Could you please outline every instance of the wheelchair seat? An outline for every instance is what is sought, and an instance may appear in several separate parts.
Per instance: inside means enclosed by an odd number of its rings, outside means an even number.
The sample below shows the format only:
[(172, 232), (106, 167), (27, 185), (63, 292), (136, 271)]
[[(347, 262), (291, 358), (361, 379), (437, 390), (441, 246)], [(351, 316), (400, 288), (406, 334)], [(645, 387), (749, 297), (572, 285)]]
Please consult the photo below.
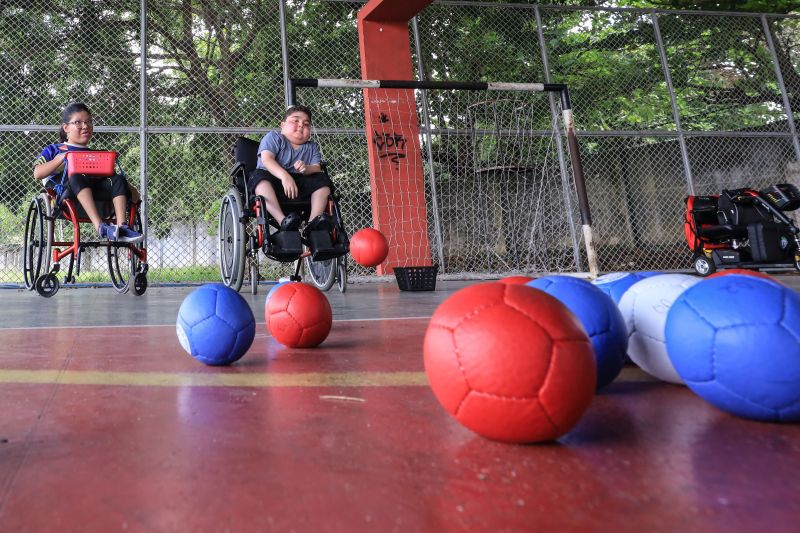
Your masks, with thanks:
[[(695, 236), (701, 238), (707, 243), (731, 238), (737, 230), (732, 224), (720, 223), (719, 216), (718, 197), (714, 196), (694, 196), (687, 198), (687, 206), (691, 229)], [(700, 245), (699, 241), (696, 246)]]
[(772, 222), (772, 218), (758, 202), (756, 198), (746, 193), (746, 189), (735, 189), (733, 190), (723, 190), (718, 201), (718, 221), (720, 226), (729, 228), (727, 238), (744, 238), (748, 236), (748, 225), (766, 222)]

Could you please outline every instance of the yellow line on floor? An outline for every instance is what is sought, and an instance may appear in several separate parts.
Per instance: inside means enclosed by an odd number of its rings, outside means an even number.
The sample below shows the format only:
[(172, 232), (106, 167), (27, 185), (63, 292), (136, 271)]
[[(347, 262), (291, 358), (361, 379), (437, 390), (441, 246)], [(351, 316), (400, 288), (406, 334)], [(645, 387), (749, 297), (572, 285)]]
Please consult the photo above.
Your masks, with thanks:
[[(26, 370), (0, 369), (0, 384), (45, 384), (131, 386), (170, 387), (256, 387), (264, 388), (275, 387), (353, 387), (428, 386), (428, 381), (424, 372), (354, 372), (332, 373), (284, 373), (262, 374), (252, 373), (242, 374), (222, 372), (214, 373), (123, 372), (91, 371)], [(639, 382), (658, 381), (635, 367), (625, 367), (615, 382)]]
[(270, 374), (194, 373), (138, 372), (23, 370), (0, 369), (0, 384), (45, 384), (135, 386), (166, 387), (337, 387), (426, 386), (428, 381), (424, 372), (360, 372), (338, 373), (276, 373)]

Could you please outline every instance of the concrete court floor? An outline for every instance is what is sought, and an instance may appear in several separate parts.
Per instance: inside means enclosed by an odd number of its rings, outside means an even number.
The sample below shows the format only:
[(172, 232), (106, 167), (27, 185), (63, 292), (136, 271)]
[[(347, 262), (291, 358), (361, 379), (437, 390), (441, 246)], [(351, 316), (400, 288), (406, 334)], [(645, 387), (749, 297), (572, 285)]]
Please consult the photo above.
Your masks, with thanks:
[[(800, 516), (800, 425), (767, 424), (739, 419), (717, 410), (683, 387), (657, 382), (631, 366), (597, 396), (577, 426), (555, 444), (511, 445), (489, 441), (462, 427), (441, 409), (426, 383), (420, 348), (428, 319), (439, 303), (467, 282), (438, 282), (436, 292), (404, 293), (393, 283), (353, 284), (343, 296), (334, 289), (327, 293), (335, 314), (332, 333), (318, 349), (288, 350), (271, 339), (263, 322), (264, 286), (259, 295), (241, 294), (253, 307), (257, 322), (256, 341), (242, 360), (228, 368), (207, 368), (182, 351), (174, 330), (177, 308), (192, 288), (151, 287), (144, 296), (118, 295), (110, 288), (64, 289), (49, 301), (26, 291), (0, 290), (0, 531), (791, 531), (797, 531)], [(781, 276), (783, 282), (800, 289), (800, 276)]]

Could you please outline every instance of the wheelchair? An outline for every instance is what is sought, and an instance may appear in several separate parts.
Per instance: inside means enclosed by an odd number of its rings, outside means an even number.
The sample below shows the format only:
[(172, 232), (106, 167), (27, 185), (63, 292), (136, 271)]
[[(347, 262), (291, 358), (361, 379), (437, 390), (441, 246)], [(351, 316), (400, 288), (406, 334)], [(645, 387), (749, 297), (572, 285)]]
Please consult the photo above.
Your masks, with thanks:
[(693, 254), (692, 263), (695, 270), (700, 276), (707, 276), (718, 270), (737, 268), (800, 269), (800, 228), (784, 213), (800, 208), (800, 191), (794, 184), (777, 184), (760, 191), (749, 188), (723, 190), (720, 195), (687, 196), (684, 229), (687, 243)]
[[(79, 202), (68, 195), (69, 188), (44, 186), (42, 190), (30, 203), (27, 211), (23, 247), (23, 266), (24, 284), (27, 290), (34, 290), (43, 297), (53, 297), (61, 287), (58, 275), (62, 260), (69, 259), (64, 282), (74, 284), (80, 272), (82, 252), (87, 248), (106, 248), (108, 269), (113, 287), (119, 293), (133, 292), (136, 296), (144, 294), (147, 288), (147, 252), (144, 245), (124, 242), (96, 241), (81, 241), (80, 224), (91, 222)], [(66, 182), (67, 175), (82, 169), (81, 175), (110, 176), (107, 164), (101, 168), (83, 168), (81, 160), (87, 154), (93, 154), (95, 158), (104, 154), (111, 160), (111, 174), (116, 156), (115, 152), (69, 152), (62, 182)], [(94, 198), (97, 208), (104, 223), (115, 223), (113, 206), (110, 199)], [(136, 231), (142, 232), (140, 204), (128, 204), (128, 225)]]
[[(221, 278), (225, 285), (239, 291), (244, 281), (245, 266), (248, 266), (252, 294), (257, 294), (259, 275), (259, 249), (268, 258), (282, 263), (295, 262), (295, 272), (289, 277), (293, 281), (302, 281), (300, 273), (304, 266), (313, 285), (326, 292), (335, 284), (341, 292), (346, 292), (347, 274), (347, 262), (346, 255), (349, 251), (349, 240), (343, 222), (337, 197), (334, 193), (329, 197), (326, 212), (332, 219), (334, 228), (330, 231), (310, 231), (307, 236), (303, 231), (281, 231), (278, 222), (267, 212), (265, 199), (260, 196), (251, 197), (247, 188), (247, 177), (256, 168), (259, 142), (239, 136), (234, 145), (234, 165), (229, 172), (230, 188), (222, 198), (219, 219), (219, 238), (218, 255)], [(288, 200), (280, 205), (287, 215), (292, 212), (299, 214), (304, 223), (308, 222), (311, 205), (309, 200)]]

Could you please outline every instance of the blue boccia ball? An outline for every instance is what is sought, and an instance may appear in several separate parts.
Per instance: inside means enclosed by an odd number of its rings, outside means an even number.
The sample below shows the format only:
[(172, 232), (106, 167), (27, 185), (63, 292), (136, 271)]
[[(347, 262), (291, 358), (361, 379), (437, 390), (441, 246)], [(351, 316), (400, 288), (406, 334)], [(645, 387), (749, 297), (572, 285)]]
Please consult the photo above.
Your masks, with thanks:
[(177, 335), (181, 345), (189, 354), (207, 365), (227, 365), (236, 361), (242, 357), (252, 344), (255, 334), (255, 318), (249, 305), (239, 293), (221, 284), (207, 284), (196, 289), (185, 298), (179, 309), (176, 326)]
[(591, 282), (606, 294), (618, 305), (625, 292), (635, 283), (643, 279), (660, 274), (659, 272), (613, 272), (600, 276)]
[(624, 365), (627, 346), (627, 336), (623, 317), (614, 302), (602, 291), (589, 282), (575, 277), (554, 275), (540, 278), (527, 283), (526, 285), (546, 292), (560, 301), (577, 317), (585, 329), (594, 349), (597, 366), (597, 389), (609, 384), (617, 377)]
[(688, 387), (712, 405), (737, 416), (765, 421), (800, 421), (800, 296), (790, 288), (757, 277), (732, 274), (720, 277), (706, 279), (686, 290), (675, 300), (668, 313), (665, 328), (666, 345), (671, 362)]
[(288, 281), (283, 281), (279, 282), (272, 287), (268, 292), (265, 299), (265, 304), (269, 301), (271, 297), (278, 288), (288, 283), (292, 283), (292, 281), (286, 280)]

